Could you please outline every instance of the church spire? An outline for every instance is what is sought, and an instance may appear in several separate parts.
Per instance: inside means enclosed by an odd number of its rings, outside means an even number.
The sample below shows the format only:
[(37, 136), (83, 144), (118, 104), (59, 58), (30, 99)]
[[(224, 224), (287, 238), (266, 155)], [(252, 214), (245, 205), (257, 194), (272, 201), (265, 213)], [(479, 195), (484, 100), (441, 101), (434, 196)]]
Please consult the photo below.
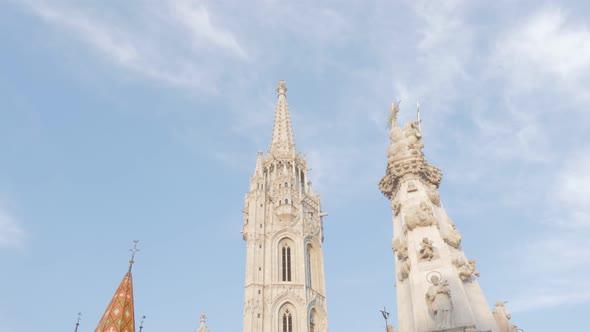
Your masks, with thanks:
[(132, 255), (129, 268), (126, 274), (125, 274), (110, 303), (106, 309), (100, 321), (95, 329), (95, 332), (135, 332), (134, 315), (134, 306), (133, 287), (131, 269), (134, 262), (133, 259), (137, 250), (137, 240), (135, 240), (133, 249), (130, 249)]
[(295, 153), (295, 147), (293, 135), (286, 97), (287, 88), (284, 80), (280, 80), (276, 90), (278, 94), (278, 99), (275, 112), (275, 117), (271, 145), (269, 151), (271, 153)]

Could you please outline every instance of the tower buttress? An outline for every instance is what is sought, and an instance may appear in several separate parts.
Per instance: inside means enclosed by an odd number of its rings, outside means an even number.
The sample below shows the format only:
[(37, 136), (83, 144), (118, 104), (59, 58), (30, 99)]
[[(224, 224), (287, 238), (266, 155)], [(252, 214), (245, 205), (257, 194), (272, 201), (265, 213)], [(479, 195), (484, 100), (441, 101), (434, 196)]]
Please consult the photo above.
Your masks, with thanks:
[(243, 332), (291, 332), (302, 331), (327, 332), (327, 310), (322, 248), (323, 236), (322, 216), (320, 196), (312, 190), (308, 183), (306, 160), (296, 151), (286, 97), (287, 88), (284, 81), (280, 81), (277, 88), (278, 96), (271, 144), (267, 156), (259, 151), (254, 172), (250, 180), (250, 190), (245, 196), (244, 221), (242, 234), (246, 244), (246, 269)]

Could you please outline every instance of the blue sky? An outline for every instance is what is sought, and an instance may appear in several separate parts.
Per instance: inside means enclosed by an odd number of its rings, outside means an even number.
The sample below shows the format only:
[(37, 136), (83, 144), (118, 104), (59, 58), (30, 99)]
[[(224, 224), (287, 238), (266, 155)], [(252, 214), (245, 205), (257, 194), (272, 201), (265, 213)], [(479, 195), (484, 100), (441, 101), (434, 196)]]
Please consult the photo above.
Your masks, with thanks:
[(134, 271), (137, 316), (147, 315), (144, 331), (193, 331), (198, 325), (200, 312), (206, 311), (211, 331), (241, 330), (245, 247), (241, 235), (243, 201), (258, 151), (269, 147), (278, 79), (286, 80), (297, 149), (307, 154), (314, 186), (321, 195), (326, 216), (324, 249), (330, 330), (335, 331), (377, 331), (384, 327), (378, 309), (385, 305), (396, 316), (390, 207), (376, 185), (385, 171), (387, 140), (386, 120), (390, 101), (402, 99), (400, 121), (413, 119), (416, 99), (421, 100), (426, 158), (445, 172), (440, 191), (445, 208), (463, 235), (463, 250), (478, 262), (479, 280), (489, 304), (506, 299), (515, 324), (527, 331), (578, 330), (590, 304), (590, 287), (585, 277), (590, 273), (590, 114), (590, 5), (578, 2), (497, 1), (493, 4), (473, 1), (321, 1), (140, 1), (6, 0), (0, 3), (0, 196), (0, 332), (72, 331), (78, 311), (83, 312), (80, 332), (93, 330), (126, 270), (131, 239), (141, 240)]

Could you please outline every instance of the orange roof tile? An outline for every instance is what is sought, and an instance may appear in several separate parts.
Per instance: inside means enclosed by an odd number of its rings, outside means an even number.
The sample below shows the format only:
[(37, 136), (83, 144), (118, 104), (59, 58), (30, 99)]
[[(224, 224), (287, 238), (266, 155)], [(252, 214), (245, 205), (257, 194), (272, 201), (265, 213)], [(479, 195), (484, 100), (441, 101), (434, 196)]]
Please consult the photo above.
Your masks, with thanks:
[(134, 300), (131, 267), (124, 277), (94, 332), (135, 332), (134, 315)]

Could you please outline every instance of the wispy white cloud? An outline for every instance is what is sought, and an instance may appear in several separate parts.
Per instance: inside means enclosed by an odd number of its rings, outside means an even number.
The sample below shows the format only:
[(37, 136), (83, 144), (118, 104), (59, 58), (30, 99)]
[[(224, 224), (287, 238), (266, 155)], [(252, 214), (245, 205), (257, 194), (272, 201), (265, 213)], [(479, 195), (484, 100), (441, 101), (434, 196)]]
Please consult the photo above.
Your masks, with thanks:
[(21, 225), (21, 223), (12, 216), (4, 209), (0, 207), (0, 248), (10, 249), (19, 247), (23, 244), (25, 237), (25, 232)]
[[(208, 9), (203, 5), (195, 5), (189, 1), (173, 1), (149, 2), (134, 8), (135, 17), (119, 20), (102, 11), (94, 10), (71, 3), (48, 2), (39, 0), (28, 0), (23, 2), (30, 11), (47, 22), (66, 31), (66, 36), (76, 37), (117, 65), (154, 80), (168, 84), (197, 88), (203, 91), (215, 91), (222, 72), (215, 70), (224, 67), (219, 59), (231, 62), (231, 58), (242, 59), (246, 58), (247, 54), (232, 33), (214, 23)], [(190, 40), (193, 46), (189, 51), (173, 45), (186, 45), (185, 40)]]
[(515, 85), (520, 86), (534, 86), (538, 83), (535, 79), (539, 74), (548, 73), (555, 79), (560, 79), (564, 81), (575, 80), (583, 75), (588, 75), (583, 71), (590, 67), (590, 31), (586, 25), (576, 23), (569, 19), (568, 12), (560, 7), (546, 7), (526, 18), (522, 24), (507, 32), (498, 41), (495, 52), (497, 64), (504, 66), (516, 80)]
[(571, 291), (571, 285), (586, 283), (585, 277), (590, 271), (590, 245), (587, 240), (590, 235), (590, 177), (587, 173), (590, 166), (590, 159), (587, 152), (568, 156), (560, 170), (556, 173), (554, 181), (551, 185), (556, 190), (551, 190), (547, 196), (547, 202), (543, 214), (547, 214), (547, 220), (543, 220), (538, 224), (539, 228), (530, 235), (522, 248), (523, 255), (516, 260), (516, 264), (523, 267), (521, 274), (531, 281), (531, 287), (524, 291), (520, 291), (515, 294), (515, 307), (513, 311), (527, 311), (544, 307), (590, 302), (590, 292)]
[(209, 12), (203, 4), (197, 4), (192, 1), (184, 0), (179, 1), (172, 1), (170, 5), (173, 15), (172, 19), (179, 22), (190, 31), (193, 37), (191, 39), (194, 45), (197, 50), (203, 47), (201, 41), (207, 42), (227, 50), (236, 55), (243, 58), (247, 58), (247, 54), (238, 42), (236, 38), (231, 32), (213, 25)]
[(564, 159), (565, 164), (560, 172), (558, 173), (555, 185), (557, 189), (553, 201), (557, 203), (555, 207), (559, 213), (558, 215), (566, 217), (560, 223), (567, 227), (578, 228), (586, 228), (590, 236), (590, 151), (585, 151), (585, 153), (578, 152), (578, 154)]
[[(540, 289), (536, 289), (538, 293), (524, 299), (515, 301), (511, 301), (509, 305), (513, 313), (532, 311), (550, 307), (555, 307), (561, 305), (569, 305), (590, 302), (590, 291), (568, 291), (551, 294), (541, 294), (546, 290)], [(578, 280), (583, 283), (587, 280)]]

